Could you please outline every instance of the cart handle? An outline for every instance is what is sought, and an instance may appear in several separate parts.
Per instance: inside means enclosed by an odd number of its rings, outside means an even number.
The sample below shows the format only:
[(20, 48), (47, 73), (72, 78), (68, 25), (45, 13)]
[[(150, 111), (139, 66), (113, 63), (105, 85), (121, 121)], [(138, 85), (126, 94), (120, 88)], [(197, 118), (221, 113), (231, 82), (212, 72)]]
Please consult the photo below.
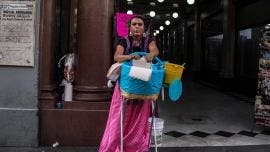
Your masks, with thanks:
[[(159, 66), (157, 65), (162, 65), (162, 61), (157, 57), (155, 55), (154, 60), (156, 63), (152, 63), (152, 65)], [(138, 56), (143, 57), (147, 55), (148, 54), (150, 53), (142, 52), (135, 52), (130, 55), (140, 55)]]

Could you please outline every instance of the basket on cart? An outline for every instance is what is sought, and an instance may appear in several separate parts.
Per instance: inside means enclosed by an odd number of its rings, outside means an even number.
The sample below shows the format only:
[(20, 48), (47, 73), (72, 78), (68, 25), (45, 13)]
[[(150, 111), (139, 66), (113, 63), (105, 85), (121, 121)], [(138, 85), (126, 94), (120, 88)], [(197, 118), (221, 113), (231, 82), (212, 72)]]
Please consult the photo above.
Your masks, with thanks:
[[(171, 63), (165, 63), (164, 67), (165, 71), (165, 78), (164, 83), (166, 84), (165, 86), (169, 85), (169, 99), (170, 97), (171, 101), (175, 101), (174, 102), (178, 101), (182, 94), (182, 83), (181, 79), (182, 77), (183, 71), (185, 68), (185, 62), (183, 65), (179, 65)], [(163, 88), (162, 94), (164, 94), (164, 90)]]
[(185, 68), (184, 66), (171, 63), (165, 63), (164, 70), (165, 68), (165, 78), (164, 83), (170, 84), (176, 79), (181, 79), (183, 72), (183, 71)]
[[(155, 100), (157, 99), (161, 89), (163, 83), (164, 77), (164, 69), (163, 64), (159, 58), (155, 57), (154, 59), (154, 63), (151, 65), (152, 73), (150, 78), (149, 81), (145, 81), (134, 78), (129, 76), (129, 73), (131, 69), (132, 65), (132, 61), (127, 61), (122, 64), (121, 68), (121, 72), (119, 82), (122, 96), (128, 99), (143, 99), (143, 100), (147, 99), (151, 100)], [(141, 52), (137, 52), (135, 54), (142, 56), (140, 57), (148, 55), (146, 54), (148, 53)]]

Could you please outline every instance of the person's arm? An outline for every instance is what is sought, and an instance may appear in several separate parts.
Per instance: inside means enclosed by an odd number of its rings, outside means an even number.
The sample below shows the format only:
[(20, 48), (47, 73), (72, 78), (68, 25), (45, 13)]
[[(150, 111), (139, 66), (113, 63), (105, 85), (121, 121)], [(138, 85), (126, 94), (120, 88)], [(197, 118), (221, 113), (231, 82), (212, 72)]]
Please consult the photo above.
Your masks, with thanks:
[(157, 56), (158, 56), (159, 52), (158, 47), (157, 49), (156, 41), (151, 41), (149, 44), (149, 54), (145, 56), (145, 58), (147, 61), (148, 62), (152, 62), (153, 58)]
[(120, 45), (118, 45), (117, 44), (116, 49), (114, 56), (114, 60), (117, 62), (123, 62), (127, 60), (136, 59), (140, 58), (140, 56), (136, 55), (123, 55), (124, 51), (124, 47)]

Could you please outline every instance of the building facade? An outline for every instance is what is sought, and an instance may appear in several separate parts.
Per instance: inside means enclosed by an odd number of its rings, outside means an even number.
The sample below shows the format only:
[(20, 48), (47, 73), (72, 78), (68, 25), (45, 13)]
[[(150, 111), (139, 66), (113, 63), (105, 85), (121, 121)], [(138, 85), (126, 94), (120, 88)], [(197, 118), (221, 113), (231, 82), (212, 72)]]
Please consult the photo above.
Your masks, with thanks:
[[(0, 90), (0, 146), (27, 146), (50, 145), (57, 141), (64, 146), (97, 146), (100, 141), (106, 122), (112, 91), (107, 86), (106, 72), (112, 62), (114, 38), (114, 26), (113, 17), (115, 12), (127, 10), (127, 8), (122, 1), (101, 0), (1, 0), (1, 14), (12, 13), (3, 11), (11, 9), (19, 3), (24, 10), (28, 3), (34, 4), (33, 28), (29, 31), (34, 32), (32, 48), (33, 64), (29, 65), (10, 65), (1, 61), (7, 51), (0, 50), (0, 77), (1, 81)], [(187, 74), (196, 80), (214, 84), (227, 89), (240, 91), (252, 95), (256, 95), (257, 67), (256, 44), (259, 40), (260, 31), (270, 20), (269, 0), (253, 0), (248, 3), (231, 0), (218, 0), (214, 2), (206, 1), (195, 6), (191, 14), (187, 14), (180, 20), (156, 37), (162, 58), (179, 64), (184, 62), (188, 64)], [(59, 86), (63, 77), (62, 70), (57, 67), (57, 62), (66, 53), (75, 53), (75, 80), (73, 84), (73, 102), (63, 102), (63, 108), (59, 109), (55, 108), (56, 102), (60, 100), (58, 95), (62, 92)], [(0, 42), (1, 48), (6, 43)], [(19, 41), (11, 44), (19, 45)], [(4, 20), (0, 26), (4, 27)], [(206, 8), (204, 3), (209, 4)], [(11, 55), (11, 60), (15, 60)], [(11, 6), (6, 8), (3, 6)]]

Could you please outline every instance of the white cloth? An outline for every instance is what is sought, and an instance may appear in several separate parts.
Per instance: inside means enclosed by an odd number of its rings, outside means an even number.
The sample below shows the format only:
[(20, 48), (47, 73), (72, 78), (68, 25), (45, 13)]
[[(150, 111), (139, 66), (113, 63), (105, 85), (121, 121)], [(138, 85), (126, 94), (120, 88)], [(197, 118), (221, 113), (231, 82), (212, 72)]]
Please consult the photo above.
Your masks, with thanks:
[(130, 71), (129, 76), (131, 77), (145, 81), (149, 81), (149, 80), (151, 77), (152, 73), (152, 69), (143, 68), (134, 66), (132, 66)]
[(120, 70), (122, 63), (117, 63), (119, 62), (115, 63), (112, 65), (111, 66), (107, 73), (107, 78), (113, 81), (116, 81), (118, 78), (120, 74)]
[(137, 60), (132, 60), (132, 65), (138, 67), (144, 68), (151, 69), (151, 67), (152, 63), (150, 61), (149, 64), (143, 56), (142, 58), (141, 58)]
[(133, 65), (130, 70), (129, 75), (130, 77), (145, 81), (149, 81), (151, 77), (152, 74), (151, 63), (148, 63), (145, 59), (144, 57), (137, 60), (134, 60), (132, 61)]

